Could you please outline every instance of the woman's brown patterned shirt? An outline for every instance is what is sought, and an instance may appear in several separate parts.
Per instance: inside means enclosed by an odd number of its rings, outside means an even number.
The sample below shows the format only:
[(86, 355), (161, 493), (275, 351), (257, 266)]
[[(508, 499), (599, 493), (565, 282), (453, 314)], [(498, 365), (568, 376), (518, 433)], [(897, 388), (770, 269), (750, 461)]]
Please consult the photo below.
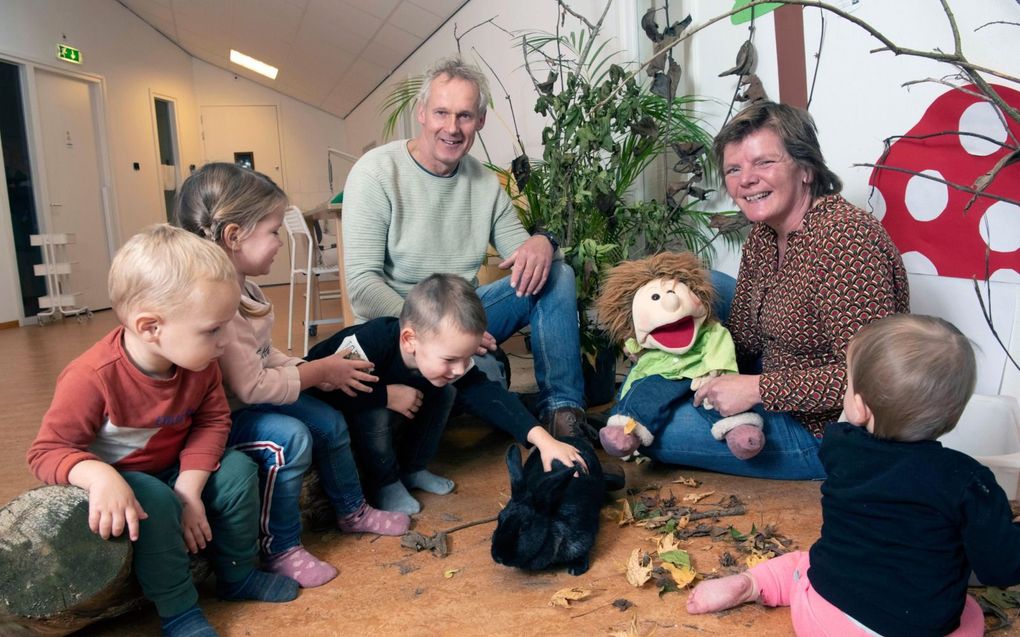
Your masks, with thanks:
[(729, 325), (741, 362), (761, 357), (762, 369), (759, 384), (763, 405), (768, 411), (786, 411), (820, 437), (825, 423), (839, 418), (846, 384), (845, 350), (849, 340), (863, 325), (889, 314), (909, 312), (908, 280), (899, 252), (878, 220), (837, 195), (826, 196), (807, 212), (800, 230), (790, 233), (781, 269), (778, 263), (777, 233), (763, 223), (754, 224), (743, 250)]

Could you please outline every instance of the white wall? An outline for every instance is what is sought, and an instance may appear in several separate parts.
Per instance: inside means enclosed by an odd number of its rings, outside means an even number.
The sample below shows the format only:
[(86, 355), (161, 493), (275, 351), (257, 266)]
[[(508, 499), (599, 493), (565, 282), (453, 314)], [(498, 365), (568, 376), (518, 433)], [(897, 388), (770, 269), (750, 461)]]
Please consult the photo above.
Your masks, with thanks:
[(342, 148), (345, 142), (345, 127), (344, 120), (195, 58), (193, 62), (195, 94), (199, 109), (204, 106), (251, 105), (276, 105), (278, 110), (281, 141), (281, 152), (284, 169), (284, 181), (281, 185), (295, 204), (304, 209), (312, 207), (326, 200), (330, 196), (327, 172), (327, 147)]
[[(314, 205), (327, 197), (326, 147), (344, 143), (344, 121), (244, 79), (233, 80), (233, 75), (194, 59), (114, 0), (0, 0), (0, 57), (68, 70), (73, 66), (55, 60), (55, 45), (63, 40), (82, 51), (84, 64), (72, 69), (102, 78), (105, 91), (105, 118), (113, 192), (114, 233), (120, 242), (147, 225), (165, 220), (164, 206), (156, 169), (157, 158), (151, 93), (175, 98), (177, 105), (181, 167), (203, 164), (198, 111), (202, 104), (277, 104), (281, 113), (280, 130), (283, 141), (283, 157), (288, 193), (301, 206)], [(0, 322), (15, 320), (20, 316), (20, 299), (12, 277), (0, 277)], [(0, 264), (13, 263), (8, 220), (0, 220)], [(133, 170), (133, 161), (140, 163), (140, 171)]]

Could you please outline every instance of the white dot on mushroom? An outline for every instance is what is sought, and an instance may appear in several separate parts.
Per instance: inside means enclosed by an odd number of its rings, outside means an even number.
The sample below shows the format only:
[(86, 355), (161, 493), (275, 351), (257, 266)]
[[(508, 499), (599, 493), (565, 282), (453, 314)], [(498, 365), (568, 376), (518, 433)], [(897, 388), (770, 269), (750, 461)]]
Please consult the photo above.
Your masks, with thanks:
[(980, 220), (978, 225), (980, 234), (984, 242), (992, 251), (1006, 253), (1012, 252), (1020, 249), (1020, 207), (1014, 204), (998, 201), (989, 206)]
[[(959, 121), (959, 131), (969, 133), (985, 136), (1000, 143), (1006, 142), (1007, 133), (1002, 123), (1001, 115), (996, 107), (986, 102), (976, 102), (963, 111)], [(975, 156), (986, 156), (994, 153), (1002, 148), (999, 144), (980, 138), (962, 134), (959, 138), (961, 145), (966, 152)]]
[(930, 259), (920, 252), (916, 251), (911, 251), (901, 255), (906, 270), (912, 273), (930, 275), (938, 275), (938, 271), (935, 265)]
[(884, 196), (878, 187), (872, 187), (869, 191), (869, 195), (867, 203), (867, 209), (872, 213), (874, 217), (880, 221), (884, 218), (887, 210), (886, 201)]
[(910, 178), (907, 184), (904, 199), (906, 207), (913, 218), (921, 222), (934, 220), (945, 211), (949, 198), (948, 188), (945, 184), (920, 176), (925, 174), (938, 179), (944, 179), (939, 171), (930, 169), (921, 171), (921, 175), (916, 175)]

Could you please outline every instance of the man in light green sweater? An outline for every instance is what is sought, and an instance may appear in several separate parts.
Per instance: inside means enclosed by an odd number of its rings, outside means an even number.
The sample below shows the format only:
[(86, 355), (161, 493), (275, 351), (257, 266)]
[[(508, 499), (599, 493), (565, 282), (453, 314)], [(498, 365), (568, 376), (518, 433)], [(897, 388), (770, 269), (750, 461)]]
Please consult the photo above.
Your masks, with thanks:
[(536, 378), (540, 389), (539, 409), (550, 432), (557, 436), (582, 434), (586, 430), (574, 275), (570, 266), (554, 258), (558, 247), (553, 236), (539, 231), (529, 236), (496, 175), (468, 153), (477, 132), (483, 127), (490, 97), (484, 74), (455, 57), (439, 61), (426, 75), (416, 111), (421, 130), (415, 138), (393, 142), (368, 152), (356, 163), (346, 181), (343, 217), (344, 265), (351, 304), (360, 320), (399, 315), (406, 295), (417, 282), (436, 272), (457, 274), (477, 285), (477, 274), (491, 242), (504, 259), (499, 267), (511, 269), (511, 276), (478, 288), (488, 319), (488, 327), (479, 354), (485, 354), (525, 325), (531, 325)]

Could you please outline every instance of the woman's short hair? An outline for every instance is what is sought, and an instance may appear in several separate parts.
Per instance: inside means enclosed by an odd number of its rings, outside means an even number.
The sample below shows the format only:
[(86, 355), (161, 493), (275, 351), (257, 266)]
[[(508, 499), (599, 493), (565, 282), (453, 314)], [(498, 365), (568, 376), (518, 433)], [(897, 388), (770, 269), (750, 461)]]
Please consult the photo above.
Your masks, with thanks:
[(477, 108), (477, 113), (480, 118), (486, 114), (488, 105), (491, 100), (491, 95), (486, 77), (477, 66), (466, 64), (458, 55), (438, 60), (425, 72), (422, 85), (418, 96), (418, 104), (422, 109), (426, 105), (430, 96), (433, 82), (444, 76), (465, 80), (475, 85), (479, 94)]
[(936, 439), (954, 428), (974, 390), (976, 379), (976, 364), (973, 350), (967, 338), (952, 324), (940, 318), (920, 315), (893, 314), (865, 326), (851, 339), (848, 349), (848, 366), (854, 390), (862, 399), (874, 416), (874, 436), (881, 438), (907, 442)]
[(240, 227), (242, 236), (250, 232), (267, 215), (286, 206), (288, 201), (284, 192), (266, 175), (232, 163), (216, 162), (205, 164), (185, 180), (176, 199), (173, 217), (174, 224), (199, 236), (217, 242), (221, 239), (223, 229), (230, 224), (236, 224)]
[(425, 278), (413, 287), (406, 297), (399, 320), (401, 327), (411, 327), (420, 335), (428, 336), (437, 333), (444, 322), (448, 322), (459, 331), (470, 334), (483, 334), (487, 328), (487, 320), (483, 306), (472, 285), (463, 278), (452, 274), (437, 273)]
[(763, 128), (768, 128), (775, 132), (782, 142), (787, 153), (800, 166), (812, 173), (811, 192), (813, 197), (839, 193), (842, 188), (842, 180), (826, 166), (817, 137), (817, 129), (813, 119), (807, 111), (784, 104), (767, 101), (750, 105), (742, 110), (723, 126), (714, 140), (713, 151), (718, 166), (723, 170), (723, 157), (726, 146), (740, 141)]
[(131, 312), (144, 311), (171, 313), (182, 309), (187, 303), (197, 281), (238, 283), (236, 271), (225, 252), (215, 243), (202, 239), (182, 229), (164, 223), (147, 228), (135, 235), (122, 246), (113, 259), (108, 276), (108, 286), (112, 307), (123, 323)]

